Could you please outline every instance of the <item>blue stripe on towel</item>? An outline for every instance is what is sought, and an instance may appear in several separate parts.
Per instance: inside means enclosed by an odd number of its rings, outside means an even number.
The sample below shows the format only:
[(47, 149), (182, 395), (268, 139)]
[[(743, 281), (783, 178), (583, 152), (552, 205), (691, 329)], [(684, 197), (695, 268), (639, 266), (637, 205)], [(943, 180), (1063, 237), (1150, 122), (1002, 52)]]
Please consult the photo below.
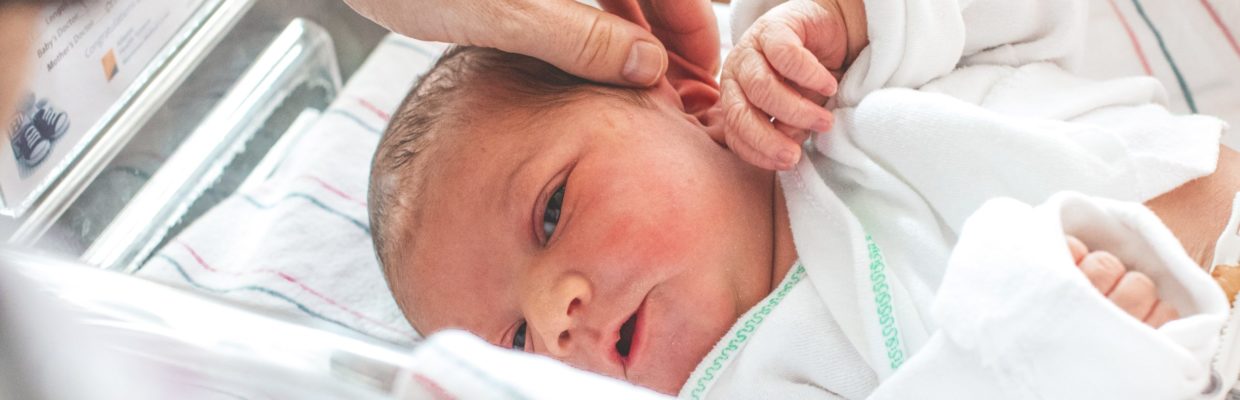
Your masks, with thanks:
[(430, 50), (418, 45), (402, 40), (393, 38), (395, 39), (385, 40), (384, 43), (404, 48), (409, 49), (432, 60), (438, 59), (439, 55), (434, 53)]
[(1198, 113), (1193, 96), (1182, 74), (1170, 53), (1159, 30), (1154, 25), (1142, 6), (1139, 0), (1131, 0), (1138, 13), (1155, 36), (1160, 49), (1164, 57), (1172, 70), (1183, 93), (1187, 104), (1192, 113)]
[(341, 116), (356, 123), (360, 127), (374, 134), (382, 134), (383, 129), (369, 125), (360, 117), (348, 111), (338, 108), (333, 108), (325, 114), (333, 114)]
[(265, 204), (261, 202), (249, 195), (244, 195), (243, 198), (254, 206), (264, 210), (273, 208), (289, 200), (297, 198), (305, 199), (307, 201), (321, 209), (345, 219), (363, 231), (366, 235), (370, 235), (371, 231), (367, 224), (328, 206), (312, 196), (302, 193), (290, 193), (283, 198), (276, 202), (271, 204)]
[(339, 321), (327, 317), (315, 311), (284, 294), (272, 289), (260, 286), (249, 285), (233, 288), (217, 288), (206, 286), (192, 279), (180, 263), (168, 256), (162, 254), (157, 256), (172, 265), (185, 281), (195, 288), (212, 293), (219, 294), (226, 294), (239, 291), (249, 291), (261, 293), (277, 298), (291, 304), (311, 317), (337, 325), (352, 331), (368, 335), (368, 334)]

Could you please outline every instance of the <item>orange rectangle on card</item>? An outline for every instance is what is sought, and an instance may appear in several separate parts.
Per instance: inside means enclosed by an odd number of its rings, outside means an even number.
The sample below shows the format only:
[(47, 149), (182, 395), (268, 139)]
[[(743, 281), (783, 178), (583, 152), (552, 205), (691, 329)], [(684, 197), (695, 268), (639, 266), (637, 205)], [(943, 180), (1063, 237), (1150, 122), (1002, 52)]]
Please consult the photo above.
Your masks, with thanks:
[(102, 59), (103, 68), (106, 80), (111, 81), (116, 76), (119, 70), (114, 50), (109, 50)]

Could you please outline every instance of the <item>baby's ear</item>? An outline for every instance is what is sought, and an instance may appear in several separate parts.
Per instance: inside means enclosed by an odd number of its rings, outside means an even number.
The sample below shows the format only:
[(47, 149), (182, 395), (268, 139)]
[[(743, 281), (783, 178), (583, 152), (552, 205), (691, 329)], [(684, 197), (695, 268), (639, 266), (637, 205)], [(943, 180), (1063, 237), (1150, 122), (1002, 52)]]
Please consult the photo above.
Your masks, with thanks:
[(710, 126), (714, 119), (710, 117), (711, 111), (718, 102), (720, 97), (719, 83), (715, 80), (714, 72), (715, 66), (700, 66), (692, 63), (674, 52), (669, 52), (669, 62), (668, 71), (666, 76), (669, 83), (675, 90), (679, 96), (685, 112), (696, 117), (705, 125)]
[(704, 116), (719, 100), (719, 86), (715, 78), (716, 73), (720, 66), (720, 47), (719, 32), (712, 6), (709, 1), (659, 0), (598, 0), (599, 5), (607, 11), (626, 19), (652, 32), (662, 43), (668, 54), (667, 81), (679, 96), (686, 112), (697, 117), (705, 124)]

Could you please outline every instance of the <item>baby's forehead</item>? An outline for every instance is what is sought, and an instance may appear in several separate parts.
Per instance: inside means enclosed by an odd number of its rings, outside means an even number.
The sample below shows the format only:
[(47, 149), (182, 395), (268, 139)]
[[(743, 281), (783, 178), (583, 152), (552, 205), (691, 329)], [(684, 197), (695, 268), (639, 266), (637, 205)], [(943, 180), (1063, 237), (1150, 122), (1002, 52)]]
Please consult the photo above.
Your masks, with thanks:
[(444, 215), (449, 218), (428, 217), (424, 222), (411, 226), (410, 237), (417, 237), (414, 246), (406, 250), (395, 276), (393, 291), (411, 323), (422, 335), (448, 328), (474, 330), (493, 322), (487, 313), (500, 308), (505, 304), (502, 299), (512, 290), (517, 282), (511, 267), (517, 260), (506, 260), (505, 256), (515, 254), (511, 241), (499, 240), (492, 234), (502, 227), (498, 217), (480, 214), (473, 204), (455, 204), (459, 211), (448, 215), (442, 207), (431, 210), (423, 216)]

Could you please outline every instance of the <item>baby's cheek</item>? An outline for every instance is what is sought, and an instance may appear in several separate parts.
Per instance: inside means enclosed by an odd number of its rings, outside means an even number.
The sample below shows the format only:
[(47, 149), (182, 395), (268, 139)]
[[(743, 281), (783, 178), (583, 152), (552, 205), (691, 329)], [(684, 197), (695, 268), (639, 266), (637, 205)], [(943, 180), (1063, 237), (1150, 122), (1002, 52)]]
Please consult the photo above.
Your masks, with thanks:
[(692, 258), (689, 253), (696, 247), (692, 233), (682, 229), (683, 225), (674, 216), (650, 214), (644, 216), (620, 220), (605, 228), (605, 237), (600, 254), (606, 254), (615, 257), (611, 263), (623, 265), (638, 270), (657, 273), (670, 271), (689, 262)]

